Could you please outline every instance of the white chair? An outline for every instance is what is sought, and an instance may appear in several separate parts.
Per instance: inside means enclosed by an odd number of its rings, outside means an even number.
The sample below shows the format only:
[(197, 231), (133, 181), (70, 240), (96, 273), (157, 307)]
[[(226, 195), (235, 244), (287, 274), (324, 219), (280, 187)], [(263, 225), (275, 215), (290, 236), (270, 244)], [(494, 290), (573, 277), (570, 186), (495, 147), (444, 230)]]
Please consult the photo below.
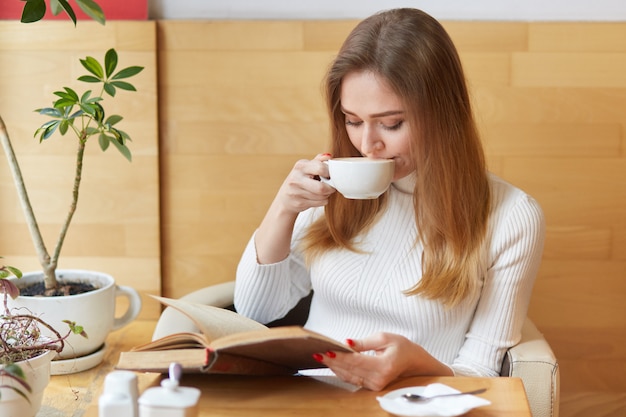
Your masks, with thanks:
[[(522, 331), (522, 340), (508, 351), (504, 360), (500, 375), (504, 377), (519, 377), (523, 382), (526, 391), (533, 417), (559, 417), (559, 367), (555, 356), (546, 340), (529, 318), (524, 323)], [(191, 301), (223, 308), (227, 308), (233, 305), (234, 281), (213, 285), (193, 292), (181, 298)], [(153, 335), (153, 339), (176, 332), (196, 330), (194, 324), (180, 313), (168, 307), (162, 314), (158, 322)], [(273, 324), (284, 324), (303, 323), (308, 311), (307, 302), (303, 302), (288, 314), (290, 316)]]

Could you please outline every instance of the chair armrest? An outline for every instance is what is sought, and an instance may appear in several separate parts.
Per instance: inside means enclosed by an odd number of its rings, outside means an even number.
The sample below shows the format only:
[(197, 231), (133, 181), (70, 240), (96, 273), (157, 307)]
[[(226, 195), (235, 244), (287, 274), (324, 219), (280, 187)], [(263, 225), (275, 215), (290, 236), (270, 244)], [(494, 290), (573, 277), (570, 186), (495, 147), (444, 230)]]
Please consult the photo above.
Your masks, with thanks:
[(501, 376), (518, 377), (522, 379), (527, 395), (533, 417), (559, 417), (560, 376), (558, 362), (552, 350), (542, 334), (530, 319), (526, 319), (522, 331), (522, 338), (518, 344), (508, 350), (503, 363)]
[[(233, 305), (234, 288), (235, 281), (230, 281), (209, 286), (190, 293), (180, 299), (223, 308)], [(156, 325), (152, 338), (154, 340), (173, 333), (182, 332), (197, 332), (198, 330), (194, 323), (185, 315), (168, 306), (162, 313)]]

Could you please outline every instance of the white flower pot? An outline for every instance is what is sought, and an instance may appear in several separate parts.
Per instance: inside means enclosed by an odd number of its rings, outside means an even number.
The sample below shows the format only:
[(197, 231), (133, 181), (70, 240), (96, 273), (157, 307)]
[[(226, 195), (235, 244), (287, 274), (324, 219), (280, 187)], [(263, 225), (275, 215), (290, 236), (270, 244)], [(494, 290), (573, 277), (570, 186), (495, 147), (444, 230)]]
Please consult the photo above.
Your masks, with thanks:
[[(57, 352), (51, 351), (47, 351), (41, 355), (31, 359), (17, 363), (21, 368), (25, 375), (27, 383), (31, 386), (32, 392), (26, 394), (30, 401), (28, 401), (10, 388), (0, 388), (0, 416), (5, 417), (34, 417), (41, 407), (44, 391), (50, 380), (50, 363)], [(21, 385), (15, 381), (4, 376), (0, 376), (0, 385), (8, 385), (23, 389)], [(0, 368), (4, 367), (0, 364)]]
[[(49, 324), (62, 335), (66, 334), (70, 328), (62, 321), (67, 320), (73, 321), (82, 326), (87, 334), (88, 339), (72, 333), (65, 342), (65, 349), (55, 358), (55, 362), (62, 360), (78, 359), (102, 352), (105, 341), (110, 332), (122, 328), (136, 318), (141, 308), (141, 299), (137, 291), (129, 287), (116, 285), (112, 276), (101, 272), (81, 270), (57, 270), (57, 276), (60, 281), (66, 280), (71, 281), (79, 280), (91, 282), (98, 290), (75, 295), (50, 297), (28, 296), (20, 296), (14, 300), (9, 299), (9, 308), (23, 308), (27, 309)], [(13, 278), (16, 285), (20, 288), (24, 288), (33, 282), (42, 281), (43, 276), (42, 272), (26, 273), (20, 280)], [(53, 363), (53, 374), (78, 372), (100, 364), (103, 355), (99, 355), (96, 361), (84, 361), (79, 363), (67, 372), (54, 372), (55, 364)], [(116, 311), (115, 307), (117, 297), (124, 297), (128, 299), (128, 308), (121, 317), (115, 317)], [(52, 337), (51, 333), (43, 333)]]

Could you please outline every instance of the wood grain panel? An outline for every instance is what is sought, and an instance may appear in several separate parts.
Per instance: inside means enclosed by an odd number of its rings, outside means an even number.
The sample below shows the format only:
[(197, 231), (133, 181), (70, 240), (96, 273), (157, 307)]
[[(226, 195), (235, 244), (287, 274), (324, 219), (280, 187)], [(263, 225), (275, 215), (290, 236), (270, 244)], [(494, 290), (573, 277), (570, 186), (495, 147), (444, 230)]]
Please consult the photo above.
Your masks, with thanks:
[(626, 87), (626, 53), (605, 53), (601, 54), (585, 52), (564, 52), (546, 53), (538, 52), (536, 53), (514, 53), (512, 57), (512, 84), (516, 86), (550, 87)]
[(626, 50), (626, 24), (622, 22), (590, 22), (583, 24), (573, 23), (534, 22), (528, 25), (528, 51), (569, 52), (622, 52)]
[[(95, 142), (87, 145), (80, 201), (61, 256), (60, 267), (102, 270), (113, 275), (119, 284), (132, 286), (142, 292), (161, 293), (160, 254), (156, 41), (156, 24), (152, 22), (108, 22), (105, 27), (93, 22), (81, 21), (76, 28), (68, 22), (40, 22), (30, 25), (7, 21), (0, 23), (0, 87), (3, 99), (0, 103), (0, 111), (9, 131), (30, 193), (31, 200), (50, 251), (70, 201), (76, 143), (69, 137), (54, 136), (41, 144), (33, 137), (34, 130), (46, 120), (32, 110), (51, 105), (54, 98), (53, 92), (66, 85), (84, 91), (92, 87), (75, 80), (87, 72), (78, 61), (89, 55), (102, 60), (107, 49), (115, 46), (119, 55), (119, 68), (132, 65), (142, 65), (146, 69), (132, 81), (139, 91), (132, 93), (120, 91), (114, 99), (106, 99), (108, 112), (126, 116), (119, 126), (132, 137), (133, 162), (129, 163), (114, 148), (103, 154)], [(30, 238), (25, 238), (26, 228), (8, 169), (3, 163), (0, 169), (3, 198), (0, 202), (0, 222), (3, 232), (0, 241), (0, 253), (9, 261), (27, 271), (40, 269)], [(159, 309), (147, 307), (142, 310), (141, 317), (153, 318), (158, 316)]]

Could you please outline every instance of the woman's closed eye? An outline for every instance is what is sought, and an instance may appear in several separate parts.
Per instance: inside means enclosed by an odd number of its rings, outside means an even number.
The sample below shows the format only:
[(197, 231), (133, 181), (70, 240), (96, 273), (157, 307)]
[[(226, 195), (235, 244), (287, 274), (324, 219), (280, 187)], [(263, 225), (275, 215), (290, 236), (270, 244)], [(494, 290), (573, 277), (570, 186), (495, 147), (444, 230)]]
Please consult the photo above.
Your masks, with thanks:
[[(379, 124), (383, 129), (392, 131), (397, 130), (401, 128), (404, 122), (405, 121), (401, 120), (392, 124), (380, 122)], [(358, 127), (362, 125), (364, 121), (358, 121), (346, 120), (345, 122), (346, 126), (353, 127)]]

